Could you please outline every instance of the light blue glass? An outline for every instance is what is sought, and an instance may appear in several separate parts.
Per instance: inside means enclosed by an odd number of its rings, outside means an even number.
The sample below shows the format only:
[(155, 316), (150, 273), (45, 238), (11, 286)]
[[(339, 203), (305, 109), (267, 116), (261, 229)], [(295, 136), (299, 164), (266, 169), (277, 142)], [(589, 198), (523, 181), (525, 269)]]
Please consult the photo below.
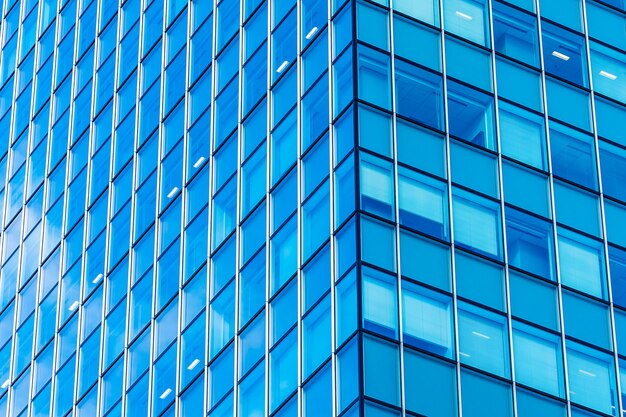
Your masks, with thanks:
[(626, 202), (626, 191), (622, 185), (626, 179), (626, 150), (603, 141), (599, 141), (599, 146), (603, 191), (608, 195)]
[(485, 94), (456, 82), (448, 81), (448, 101), (449, 123), (450, 134), (467, 141), (492, 150), (496, 148), (496, 143), (494, 120), (494, 112), (493, 97), (489, 95)]
[(357, 35), (358, 39), (368, 43), (378, 48), (385, 50), (389, 50), (389, 15), (385, 9), (363, 2), (357, 2), (357, 17), (356, 21), (357, 27)]
[(385, 160), (373, 156), (369, 154), (362, 153), (360, 163), (360, 183), (361, 205), (362, 209), (389, 219), (393, 219), (395, 214), (394, 191), (393, 164)]
[(457, 250), (455, 253), (455, 260), (456, 282), (457, 294), (461, 296), (501, 311), (505, 311), (505, 293), (503, 268), (498, 265)]
[(486, 415), (504, 417), (512, 417), (513, 413), (512, 394), (510, 385), (504, 382), (471, 371), (461, 370), (461, 379), (462, 411), (464, 417), (478, 417)]
[(561, 227), (558, 232), (559, 263), (560, 269), (561, 283), (599, 298), (606, 298), (606, 277), (604, 255), (604, 249), (601, 243), (586, 237), (562, 228)]
[(498, 166), (496, 157), (475, 147), (474, 147), (455, 140), (450, 142), (451, 174), (453, 182), (460, 184), (487, 195), (497, 198), (499, 194), (499, 185), (497, 179)]
[(263, 312), (258, 316), (254, 320), (241, 334), (240, 339), (239, 362), (239, 376), (245, 375), (264, 355), (265, 349), (265, 313)]
[[(554, 330), (559, 330), (560, 326), (559, 321), (559, 313), (557, 304), (557, 290), (555, 286), (543, 281), (515, 271), (510, 271), (509, 277), (511, 312), (514, 317), (518, 317), (541, 326)], [(535, 300), (531, 306), (527, 301), (529, 299)]]
[(392, 271), (396, 271), (396, 261), (395, 228), (386, 223), (371, 219), (370, 217), (361, 216), (361, 258), (364, 262)]
[(504, 102), (500, 102), (498, 107), (500, 124), (500, 140), (502, 153), (526, 164), (531, 165), (539, 169), (545, 169), (547, 165), (547, 160), (546, 141), (544, 123), (543, 117), (534, 114), (517, 107)]
[(443, 183), (402, 167), (398, 167), (398, 191), (399, 219), (401, 224), (443, 240), (449, 240), (448, 221), (448, 209), (447, 186)]
[(557, 221), (592, 235), (600, 237), (601, 233), (600, 229), (599, 200), (595, 195), (586, 192), (576, 187), (571, 186), (559, 181), (554, 181), (554, 190)]
[(392, 157), (392, 139), (391, 118), (388, 114), (375, 110), (369, 106), (361, 105), (358, 112), (359, 122), (359, 145), (372, 151), (390, 158)]
[(270, 352), (270, 383), (270, 401), (270, 409), (275, 410), (287, 397), (293, 391), (297, 388), (298, 367), (297, 366), (297, 345), (297, 332), (294, 330), (278, 345)]
[(467, 192), (455, 189), (453, 192), (453, 200), (452, 204), (454, 221), (454, 234), (455, 241), (458, 245), (488, 256), (498, 259), (501, 257), (502, 249), (502, 231), (500, 211), (498, 205), (488, 200)]
[(554, 279), (554, 241), (551, 223), (548, 222), (514, 209), (507, 207), (505, 212), (506, 220), (507, 249), (508, 251), (509, 263), (513, 266), (548, 279)]
[(414, 412), (435, 417), (453, 417), (457, 415), (457, 403), (456, 376), (454, 367), (446, 362), (406, 349), (404, 349), (404, 379), (406, 398), (406, 409)]
[[(248, 415), (262, 415), (265, 409), (265, 369), (264, 364), (262, 361), (240, 384), (241, 395), (239, 397), (238, 409), (240, 413)], [(229, 411), (226, 415), (232, 415), (232, 410), (227, 410)]]
[(509, 362), (508, 331), (506, 325), (506, 321), (504, 317), (470, 305), (466, 303), (459, 303), (458, 317), (459, 335), (459, 353), (461, 362), (505, 378), (509, 376), (510, 370)]
[(540, 413), (556, 417), (567, 417), (567, 408), (565, 404), (554, 400), (536, 393), (518, 388), (516, 391), (517, 405), (518, 417), (529, 417), (537, 415)]
[(489, 26), (488, 8), (486, 2), (482, 1), (466, 0), (443, 0), (444, 22), (446, 30), (469, 40), (473, 42), (487, 47), (490, 45), (489, 36), (490, 33)]
[(494, 46), (496, 51), (522, 62), (538, 67), (539, 65), (539, 53), (537, 29), (537, 25), (534, 18), (502, 3), (497, 2), (493, 4)]
[(369, 48), (363, 47), (359, 47), (357, 57), (358, 91), (358, 97), (368, 102), (384, 108), (390, 110), (391, 104), (391, 86), (390, 61), (388, 56)]
[(330, 297), (328, 296), (305, 316), (303, 320), (303, 379), (309, 377), (313, 371), (317, 369), (330, 355), (332, 349), (331, 340), (331, 322)]
[(362, 303), (363, 325), (365, 328), (390, 337), (397, 337), (398, 333), (398, 312), (397, 289), (397, 283), (391, 276), (370, 268), (362, 269)]
[(302, 253), (303, 259), (308, 259), (321, 244), (327, 240), (330, 227), (330, 195), (329, 182), (327, 181), (305, 202), (302, 208)]
[(360, 376), (359, 352), (357, 343), (358, 339), (355, 337), (337, 353), (337, 369), (336, 374), (337, 382), (336, 386), (337, 410), (338, 413), (346, 409), (359, 394), (359, 390), (356, 382)]
[(293, 326), (297, 320), (298, 289), (296, 280), (292, 280), (271, 302), (270, 306), (271, 310), (270, 346), (278, 342)]
[(330, 365), (327, 365), (312, 378), (303, 388), (303, 417), (331, 417), (333, 400), (332, 393), (332, 373)]
[[(562, 295), (563, 305), (563, 314), (565, 331), (567, 335), (603, 348), (607, 350), (612, 350), (611, 327), (609, 323), (609, 309), (604, 305), (572, 292), (568, 291), (563, 291)], [(583, 323), (593, 322), (594, 326), (588, 326)]]
[(502, 173), (504, 185), (504, 197), (507, 204), (514, 205), (544, 217), (551, 218), (551, 212), (548, 177), (547, 176), (518, 164), (504, 160), (502, 166)]
[(401, 269), (402, 275), (410, 278), (450, 292), (451, 284), (451, 277), (450, 272), (451, 264), (449, 247), (429, 239), (401, 229), (400, 236), (400, 251)]
[(398, 119), (396, 120), (396, 141), (398, 161), (413, 168), (421, 170), (442, 178), (446, 178), (445, 165), (445, 142), (442, 137), (429, 130), (420, 127), (414, 124)]
[(367, 336), (363, 338), (363, 361), (364, 385), (364, 394), (373, 398), (395, 405), (399, 405), (400, 399), (399, 351), (397, 345), (373, 337)]
[[(440, 35), (437, 31), (406, 18), (398, 14), (394, 14), (393, 19), (394, 43), (394, 53), (397, 55), (438, 71), (441, 71)], [(393, 2), (395, 10), (405, 10), (411, 14), (409, 9), (414, 9), (419, 15), (421, 11), (426, 10), (426, 14), (431, 14), (427, 11), (429, 3), (425, 2), (420, 4), (405, 0), (397, 0)], [(437, 16), (437, 21), (431, 23), (438, 26), (439, 22)], [(413, 46), (417, 43), (420, 47), (419, 50)], [(437, 6), (437, 10), (431, 10), (438, 14), (439, 11)], [(429, 19), (425, 15), (424, 20)]]
[(517, 382), (540, 390), (552, 395), (562, 397), (564, 393), (563, 364), (560, 339), (552, 334), (538, 330), (533, 327), (515, 322), (513, 328), (513, 341), (515, 372)]
[(446, 65), (447, 75), (487, 91), (492, 91), (492, 82), (491, 55), (483, 50), (473, 46), (465, 42), (457, 40), (452, 37), (446, 37), (445, 41), (446, 57)]
[(439, 76), (426, 71), (420, 68), (398, 60), (396, 63), (394, 72), (396, 93), (396, 111), (403, 116), (425, 125), (439, 130), (443, 130), (443, 101), (442, 78)]
[(284, 284), (295, 271), (297, 267), (297, 234), (295, 233), (296, 223), (295, 218), (292, 218), (272, 239), (270, 242), (271, 253), (270, 258), (271, 288), (273, 294)]
[(451, 298), (404, 280), (401, 289), (402, 323), (404, 343), (440, 355), (450, 358), (454, 358), (454, 344), (452, 320), (452, 302)]
[(609, 355), (579, 344), (568, 342), (567, 349), (569, 389), (571, 401), (610, 415), (615, 415), (611, 404), (617, 404), (616, 391), (616, 377), (613, 358)]

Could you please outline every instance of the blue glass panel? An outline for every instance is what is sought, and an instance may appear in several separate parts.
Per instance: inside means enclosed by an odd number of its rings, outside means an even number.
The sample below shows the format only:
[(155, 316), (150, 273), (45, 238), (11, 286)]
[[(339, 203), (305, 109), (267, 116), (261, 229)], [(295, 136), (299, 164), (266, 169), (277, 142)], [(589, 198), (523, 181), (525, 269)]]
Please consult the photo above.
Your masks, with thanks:
[(308, 378), (310, 374), (320, 366), (322, 362), (330, 356), (332, 348), (331, 339), (331, 322), (330, 295), (320, 303), (308, 314), (303, 318), (303, 352), (302, 356), (303, 364), (303, 379)]
[(439, 76), (413, 65), (400, 61), (396, 61), (394, 73), (395, 77), (396, 99), (396, 111), (401, 115), (417, 122), (436, 129), (443, 130), (443, 121), (442, 78)]
[(607, 306), (572, 292), (568, 291), (563, 291), (562, 295), (564, 326), (567, 335), (601, 347), (608, 350), (612, 348), (609, 319), (609, 311)]
[(455, 241), (459, 246), (471, 249), (485, 255), (495, 258), (500, 258), (502, 250), (502, 240), (500, 212), (499, 205), (490, 201), (467, 192), (455, 189), (453, 192), (453, 208)]
[(391, 86), (390, 61), (388, 56), (381, 53), (365, 47), (360, 47), (358, 50), (357, 66), (358, 82), (358, 97), (364, 100), (389, 110), (391, 106)]
[(401, 297), (402, 309), (402, 320), (404, 343), (450, 358), (454, 358), (454, 348), (452, 318), (452, 301), (450, 297), (403, 280)]
[(595, 152), (593, 137), (556, 123), (550, 123), (550, 138), (552, 158), (552, 166), (554, 174), (575, 182), (583, 186), (595, 189), (597, 188), (597, 180)]
[(563, 284), (600, 298), (606, 298), (606, 278), (604, 254), (604, 249), (602, 243), (583, 236), (565, 229), (559, 229), (558, 234), (558, 239), (559, 261), (561, 280)]
[[(538, 279), (516, 272), (510, 270), (509, 277), (511, 312), (515, 316), (544, 327), (554, 330), (559, 330), (560, 326), (559, 321), (559, 313), (557, 303), (557, 290), (555, 286)], [(533, 303), (528, 303), (528, 300), (533, 300)]]
[(552, 224), (511, 208), (506, 208), (506, 223), (507, 245), (509, 262), (511, 265), (548, 279), (554, 279), (554, 249), (552, 228)]
[(505, 298), (504, 277), (503, 268), (498, 265), (457, 250), (455, 254), (456, 287), (458, 295), (472, 300), (493, 308), (503, 311), (505, 310)]
[(587, 233), (600, 237), (600, 228), (599, 199), (595, 195), (586, 192), (578, 188), (559, 181), (554, 181), (554, 194), (556, 210), (556, 218), (558, 222), (563, 223)]
[(363, 338), (363, 361), (364, 383), (364, 395), (398, 406), (400, 401), (400, 372), (399, 351), (397, 345), (373, 337), (367, 336)]
[(485, 1), (465, 0), (444, 0), (443, 5), (445, 27), (448, 31), (481, 45), (486, 46), (490, 46), (489, 37), (490, 32), (489, 27), (488, 7)]
[(448, 36), (445, 41), (446, 53), (446, 63), (447, 75), (455, 78), (487, 91), (492, 91), (491, 55), (483, 50), (464, 42)]
[(270, 409), (275, 410), (287, 397), (293, 391), (297, 388), (298, 367), (297, 364), (298, 357), (297, 342), (297, 332), (294, 330), (275, 348), (270, 353)]
[(615, 415), (613, 404), (617, 404), (616, 378), (614, 364), (612, 356), (572, 342), (567, 342), (567, 349), (569, 392), (571, 401), (610, 415)]
[(450, 266), (451, 262), (450, 257), (450, 249), (446, 246), (408, 231), (401, 230), (400, 235), (400, 249), (401, 269), (402, 275), (421, 282), (449, 291), (451, 287)]
[(404, 354), (404, 385), (407, 410), (434, 417), (452, 417), (457, 416), (457, 404), (456, 375), (454, 366), (442, 361), (405, 349)]
[(362, 285), (363, 297), (362, 302), (363, 326), (368, 329), (390, 337), (398, 337), (398, 319), (397, 282), (394, 277), (370, 268), (363, 268), (362, 273)]
[(500, 2), (493, 3), (493, 23), (495, 50), (503, 54), (520, 61), (538, 67), (539, 65), (539, 50), (538, 43), (537, 26), (535, 18), (527, 14), (521, 12)]
[(548, 393), (552, 395), (563, 397), (564, 393), (563, 363), (560, 338), (547, 332), (540, 331), (533, 327), (515, 322), (513, 328), (513, 337), (515, 376), (517, 382)]
[(454, 182), (468, 187), (477, 191), (491, 196), (497, 199), (499, 192), (499, 187), (497, 174), (498, 170), (497, 158), (493, 155), (469, 145), (454, 140), (450, 141), (451, 175)]
[(448, 219), (447, 188), (445, 184), (399, 166), (398, 171), (398, 192), (400, 223), (443, 240), (448, 240)]
[(462, 411), (464, 417), (482, 417), (487, 416), (509, 417), (513, 416), (511, 392), (511, 387), (506, 383), (473, 372), (462, 370), (461, 375)]
[(535, 171), (505, 160), (502, 165), (502, 171), (504, 186), (504, 194), (505, 202), (522, 208), (547, 218), (551, 217), (551, 213), (548, 177)]
[(458, 317), (459, 335), (459, 352), (461, 362), (494, 374), (504, 377), (508, 377), (510, 371), (509, 364), (508, 332), (505, 317), (478, 308), (465, 303), (459, 303)]

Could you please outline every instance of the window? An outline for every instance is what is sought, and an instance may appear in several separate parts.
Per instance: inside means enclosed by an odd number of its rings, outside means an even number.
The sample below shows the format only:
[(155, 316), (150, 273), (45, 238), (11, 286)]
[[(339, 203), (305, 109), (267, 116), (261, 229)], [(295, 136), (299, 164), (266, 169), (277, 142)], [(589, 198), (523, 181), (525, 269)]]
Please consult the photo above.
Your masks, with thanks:
[(450, 358), (454, 358), (454, 342), (452, 322), (452, 301), (450, 297), (424, 288), (407, 281), (402, 281), (402, 312), (404, 343)]
[(488, 416), (509, 417), (513, 417), (512, 405), (511, 388), (509, 384), (482, 375), (474, 372), (462, 369), (461, 374), (462, 411), (464, 417), (481, 417)]
[(547, 332), (540, 331), (531, 326), (514, 322), (513, 331), (513, 338), (515, 373), (516, 382), (541, 390), (555, 396), (564, 397), (563, 363), (560, 338)]
[(505, 213), (506, 217), (506, 222), (507, 244), (509, 263), (513, 266), (548, 279), (554, 279), (554, 249), (552, 228), (552, 224), (511, 208), (507, 208)]
[(459, 296), (464, 297), (501, 311), (505, 311), (505, 301), (504, 272), (501, 266), (468, 254), (460, 250), (455, 250), (456, 289)]
[(603, 141), (599, 141), (603, 192), (610, 196), (626, 201), (626, 187), (622, 186), (626, 183), (626, 150)]
[(368, 102), (389, 110), (391, 109), (391, 95), (390, 64), (388, 56), (365, 47), (361, 46), (358, 50), (358, 97)]
[[(565, 325), (565, 331), (567, 335), (603, 348), (607, 350), (612, 350), (612, 344), (609, 317), (609, 310), (607, 306), (588, 298), (569, 291), (563, 290), (562, 300), (563, 304), (563, 313)], [(585, 323), (594, 323), (592, 327)]]
[(454, 190), (453, 197), (453, 207), (455, 242), (459, 245), (478, 252), (485, 255), (499, 259), (501, 256), (501, 225), (499, 205), (464, 191)]
[(604, 252), (602, 243), (583, 236), (565, 229), (559, 229), (558, 241), (560, 273), (562, 283), (573, 288), (587, 293), (600, 298), (606, 298), (605, 269)]
[(532, 16), (505, 5), (502, 3), (497, 2), (493, 4), (494, 46), (496, 51), (517, 60), (531, 65), (537, 67), (539, 66), (539, 51), (536, 19)]
[(450, 134), (467, 141), (492, 150), (496, 149), (495, 140), (493, 97), (455, 82), (449, 80), (448, 85), (448, 96), (449, 124)]
[[(557, 290), (555, 286), (524, 274), (510, 270), (509, 278), (511, 311), (514, 317), (518, 317), (546, 328), (558, 331), (560, 327), (557, 299)], [(533, 303), (528, 303), (528, 300), (533, 300)]]
[(387, 403), (399, 406), (400, 400), (400, 371), (399, 350), (397, 345), (366, 335), (363, 339), (363, 360), (364, 382), (364, 394)]
[(447, 187), (445, 183), (437, 181), (402, 167), (398, 167), (398, 194), (400, 223), (414, 229), (444, 240), (448, 240), (448, 204)]
[(361, 216), (361, 259), (366, 262), (391, 271), (396, 271), (396, 266), (395, 227), (383, 222), (372, 219), (366, 216)]
[(614, 415), (612, 404), (617, 404), (615, 373), (613, 357), (590, 348), (571, 342), (567, 342), (567, 350), (569, 391), (571, 401), (607, 414)]
[(580, 230), (589, 234), (600, 237), (600, 223), (599, 200), (597, 196), (565, 183), (555, 180), (554, 185), (556, 216), (557, 221)]
[(460, 359), (462, 363), (475, 367), (502, 377), (508, 378), (510, 370), (509, 365), (508, 331), (505, 317), (477, 308), (465, 303), (460, 302), (458, 306), (459, 348)]
[(492, 91), (492, 72), (491, 55), (483, 50), (471, 45), (466, 42), (460, 41), (452, 37), (445, 37), (446, 49), (446, 63), (447, 75), (465, 82), (471, 85), (487, 91)]
[[(588, 87), (587, 76), (587, 61), (583, 37), (577, 34), (567, 31), (547, 22), (542, 22), (542, 33), (544, 57), (544, 61), (546, 72), (583, 87)], [(557, 10), (562, 9), (563, 5), (559, 5)], [(558, 13), (562, 14), (560, 10)]]
[(429, 239), (401, 229), (400, 234), (400, 249), (401, 269), (402, 275), (410, 278), (451, 292), (450, 251), (449, 247)]
[(546, 141), (544, 123), (543, 117), (539, 116), (515, 106), (509, 104), (505, 102), (499, 102), (500, 133), (500, 141), (503, 154), (527, 164), (543, 170), (546, 168)]
[(450, 143), (451, 172), (452, 180), (456, 183), (463, 185), (479, 192), (493, 197), (497, 199), (499, 195), (498, 170), (498, 164), (497, 157), (480, 149), (452, 139)]
[(398, 325), (397, 292), (397, 283), (394, 277), (370, 268), (363, 268), (362, 273), (363, 299), (362, 303), (363, 313), (363, 327), (390, 337), (397, 337)]
[(298, 353), (297, 332), (294, 330), (277, 346), (270, 352), (270, 410), (273, 411), (286, 399), (289, 394), (297, 388), (298, 368)]
[(400, 115), (411, 119), (417, 122), (439, 130), (443, 130), (443, 121), (442, 78), (410, 64), (397, 60), (394, 72), (396, 78), (395, 82), (396, 94), (396, 110)]
[(595, 151), (593, 137), (556, 123), (550, 123), (550, 138), (553, 170), (554, 174), (589, 188), (597, 189), (597, 179), (595, 157)]
[(457, 395), (455, 366), (448, 363), (410, 350), (404, 349), (404, 383), (406, 406), (407, 410), (432, 417), (453, 417), (457, 415)]
[(452, 33), (458, 35), (478, 44), (489, 47), (489, 20), (488, 16), (487, 5), (484, 1), (464, 0), (444, 0), (444, 14), (445, 28)]
[(541, 216), (551, 218), (551, 209), (549, 199), (549, 184), (547, 175), (542, 174), (512, 162), (504, 160), (502, 164), (502, 171), (504, 187), (504, 198), (506, 203), (514, 205), (535, 213)]
[(392, 163), (372, 156), (368, 154), (361, 154), (360, 171), (361, 205), (363, 209), (392, 220), (395, 214), (394, 193), (393, 167)]

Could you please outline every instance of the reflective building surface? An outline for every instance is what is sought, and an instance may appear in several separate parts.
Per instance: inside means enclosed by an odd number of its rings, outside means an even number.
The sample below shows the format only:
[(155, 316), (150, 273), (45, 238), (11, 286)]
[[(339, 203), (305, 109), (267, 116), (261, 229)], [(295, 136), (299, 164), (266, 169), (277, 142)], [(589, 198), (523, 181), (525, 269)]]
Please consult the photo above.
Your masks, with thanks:
[(625, 415), (626, 391), (626, 5), (616, 0), (0, 0), (0, 417), (178, 417), (580, 417)]

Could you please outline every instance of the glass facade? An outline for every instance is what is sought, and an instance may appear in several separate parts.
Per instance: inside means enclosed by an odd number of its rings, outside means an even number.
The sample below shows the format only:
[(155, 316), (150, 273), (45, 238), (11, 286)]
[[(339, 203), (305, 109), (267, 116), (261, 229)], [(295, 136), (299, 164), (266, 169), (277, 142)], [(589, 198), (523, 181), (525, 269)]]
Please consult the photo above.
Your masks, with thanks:
[(626, 417), (626, 32), (626, 3), (615, 0), (0, 0), (0, 417), (201, 417), (420, 417)]

